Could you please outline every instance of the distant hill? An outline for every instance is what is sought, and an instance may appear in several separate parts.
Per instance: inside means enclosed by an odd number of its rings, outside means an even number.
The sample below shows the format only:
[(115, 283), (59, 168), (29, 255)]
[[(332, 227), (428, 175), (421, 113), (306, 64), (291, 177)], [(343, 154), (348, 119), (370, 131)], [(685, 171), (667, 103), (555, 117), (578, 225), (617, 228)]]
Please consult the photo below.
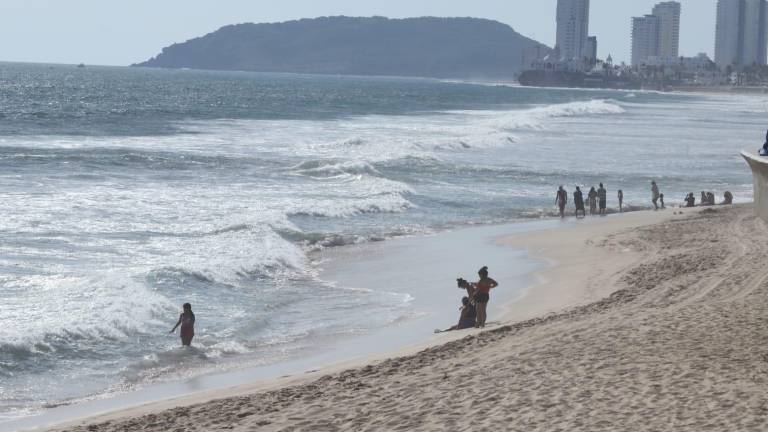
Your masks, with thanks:
[(210, 34), (164, 48), (160, 54), (150, 60), (134, 65), (146, 67), (324, 74), (401, 76), (477, 79), (510, 79), (520, 70), (524, 50), (547, 52), (548, 48), (515, 32), (511, 27), (495, 21), (471, 18), (437, 18), (429, 17), (404, 19), (336, 17), (325, 17), (270, 24), (242, 24), (226, 26)]

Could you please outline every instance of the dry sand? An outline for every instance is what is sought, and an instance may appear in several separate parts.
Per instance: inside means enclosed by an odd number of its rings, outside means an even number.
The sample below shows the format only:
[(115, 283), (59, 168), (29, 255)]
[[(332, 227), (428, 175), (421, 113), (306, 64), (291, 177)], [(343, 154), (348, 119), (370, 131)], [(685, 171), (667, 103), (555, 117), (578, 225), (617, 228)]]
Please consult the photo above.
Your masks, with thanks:
[(389, 359), (259, 392), (228, 397), (221, 393), (208, 394), (209, 401), (201, 398), (166, 402), (83, 421), (59, 430), (96, 431), (299, 431), (411, 431), (415, 430), (490, 431), (768, 431), (768, 266), (768, 228), (747, 205), (674, 214), (671, 210), (616, 217), (571, 228), (526, 235), (509, 241), (551, 261), (554, 266), (541, 274), (540, 283), (507, 311), (508, 324), (433, 347), (411, 355)]

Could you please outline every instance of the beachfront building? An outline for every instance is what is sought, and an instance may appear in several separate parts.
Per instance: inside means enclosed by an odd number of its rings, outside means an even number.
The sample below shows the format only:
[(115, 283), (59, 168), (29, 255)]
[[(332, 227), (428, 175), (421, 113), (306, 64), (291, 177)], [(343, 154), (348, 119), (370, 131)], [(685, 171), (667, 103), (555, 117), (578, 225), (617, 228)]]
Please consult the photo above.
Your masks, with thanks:
[(598, 46), (597, 37), (595, 36), (589, 36), (587, 44), (587, 52), (586, 56), (588, 59), (591, 65), (596, 64), (598, 59), (597, 54), (597, 50)]
[(715, 62), (723, 69), (730, 67), (737, 69), (750, 66), (754, 64), (765, 65), (768, 46), (768, 32), (766, 28), (768, 21), (768, 9), (766, 0), (718, 0), (715, 51)]
[(680, 20), (681, 8), (680, 3), (673, 1), (669, 1), (656, 4), (652, 14), (641, 17), (634, 17), (632, 23), (632, 65), (637, 66), (649, 64), (674, 64), (677, 60), (679, 53)]
[(588, 55), (589, 5), (591, 4), (589, 0), (558, 0), (557, 5), (557, 22), (556, 43), (555, 50), (560, 61), (580, 61)]
[(644, 65), (659, 57), (660, 42), (659, 39), (660, 32), (659, 31), (660, 21), (659, 17), (652, 15), (646, 15), (642, 17), (634, 17), (632, 20), (632, 60), (631, 62), (632, 66), (639, 66)]
[(681, 7), (680, 3), (675, 1), (667, 1), (655, 5), (652, 12), (653, 15), (659, 18), (659, 56), (665, 59), (677, 58), (679, 54), (680, 25)]

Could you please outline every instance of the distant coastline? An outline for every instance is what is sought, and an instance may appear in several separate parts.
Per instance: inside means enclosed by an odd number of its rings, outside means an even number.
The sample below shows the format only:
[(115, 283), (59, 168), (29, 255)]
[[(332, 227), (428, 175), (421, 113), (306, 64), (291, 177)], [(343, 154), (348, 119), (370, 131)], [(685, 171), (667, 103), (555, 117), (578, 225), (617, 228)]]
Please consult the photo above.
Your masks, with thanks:
[(473, 18), (445, 18), (429, 17), (398, 19), (379, 17), (349, 17), (339, 16), (266, 24), (242, 24), (226, 26), (207, 35), (163, 48), (161, 53), (150, 59), (131, 66), (179, 69), (228, 70), (339, 75), (424, 77), (444, 79), (511, 80), (522, 70), (525, 53), (530, 51), (549, 52), (549, 47), (521, 35), (509, 26), (496, 21)]
[(665, 91), (678, 92), (702, 93), (719, 94), (768, 94), (768, 87), (752, 86), (676, 86), (668, 89)]

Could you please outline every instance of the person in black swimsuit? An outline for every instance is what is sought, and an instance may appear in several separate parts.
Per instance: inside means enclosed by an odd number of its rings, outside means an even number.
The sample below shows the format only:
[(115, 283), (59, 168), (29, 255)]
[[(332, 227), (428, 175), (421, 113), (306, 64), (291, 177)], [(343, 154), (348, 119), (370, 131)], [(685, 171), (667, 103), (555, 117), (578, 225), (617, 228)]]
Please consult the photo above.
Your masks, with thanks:
[(183, 346), (191, 346), (191, 342), (194, 336), (194, 332), (195, 316), (192, 310), (190, 302), (183, 305), (183, 311), (180, 316), (178, 321), (169, 333), (174, 333), (176, 329), (181, 326), (180, 334), (181, 340)]
[(580, 211), (582, 213), (582, 217), (586, 217), (583, 193), (577, 185), (576, 190), (573, 194), (575, 207), (575, 215), (578, 219)]
[(568, 194), (564, 189), (562, 184), (557, 191), (556, 198), (555, 202), (559, 209), (559, 214), (561, 218), (565, 218), (565, 208), (567, 204), (568, 200)]
[(469, 297), (462, 297), (462, 304), (460, 316), (458, 324), (444, 330), (435, 330), (435, 334), (436, 333), (474, 328), (476, 324), (476, 313), (475, 306), (470, 303)]

